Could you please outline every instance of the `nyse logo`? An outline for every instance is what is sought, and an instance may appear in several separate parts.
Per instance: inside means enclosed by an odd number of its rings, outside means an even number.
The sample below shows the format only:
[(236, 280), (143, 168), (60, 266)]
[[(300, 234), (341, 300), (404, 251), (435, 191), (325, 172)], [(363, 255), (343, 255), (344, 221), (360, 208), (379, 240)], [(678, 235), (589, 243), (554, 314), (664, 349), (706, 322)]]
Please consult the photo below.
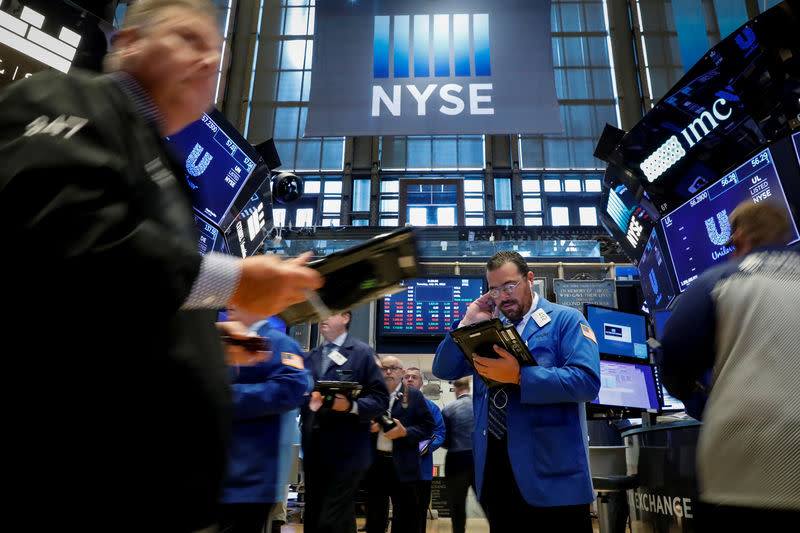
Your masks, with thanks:
[(491, 76), (488, 14), (438, 14), (430, 15), (374, 16), (373, 68), (372, 117), (379, 117), (384, 109), (392, 116), (401, 116), (404, 98), (412, 106), (416, 103), (416, 115), (425, 117), (430, 110), (449, 116), (460, 115), (468, 109), (469, 115), (494, 115), (491, 99), (492, 83), (392, 83), (387, 80), (418, 80), (422, 78), (485, 77)]
[(632, 216), (629, 223), (626, 237), (631, 246), (635, 248), (638, 246), (643, 230), (644, 229), (641, 223), (637, 220), (635, 216)]

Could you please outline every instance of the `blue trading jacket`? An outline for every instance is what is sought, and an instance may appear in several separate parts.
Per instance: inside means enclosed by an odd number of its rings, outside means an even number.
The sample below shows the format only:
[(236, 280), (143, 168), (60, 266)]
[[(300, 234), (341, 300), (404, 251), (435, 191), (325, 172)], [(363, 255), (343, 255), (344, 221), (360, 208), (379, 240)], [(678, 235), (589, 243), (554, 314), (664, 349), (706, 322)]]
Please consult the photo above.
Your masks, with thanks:
[[(595, 500), (588, 463), (587, 430), (583, 403), (596, 399), (600, 388), (598, 347), (588, 323), (577, 310), (552, 303), (540, 297), (539, 306), (552, 320), (540, 328), (531, 317), (521, 335), (539, 365), (521, 368), (521, 386), (505, 386), (508, 397), (507, 408), (508, 452), (514, 474), (522, 495), (529, 504), (537, 506), (553, 506), (585, 504)], [(488, 390), (483, 382), (467, 363), (459, 348), (448, 335), (437, 349), (432, 372), (441, 379), (454, 380), (473, 373), (475, 388), (474, 400), (475, 428), (472, 436), (477, 490), (480, 498), (486, 462), (487, 440)]]
[(227, 473), (220, 502), (225, 503), (281, 502), (284, 497), (283, 480), (279, 480), (281, 470), (280, 465), (281, 415), (297, 408), (303, 403), (305, 393), (310, 390), (309, 371), (286, 364), (282, 361), (284, 354), (302, 358), (302, 351), (297, 343), (285, 335), (265, 325), (259, 330), (259, 334), (269, 338), (272, 344), (272, 355), (269, 361), (249, 366), (230, 367), (233, 392), (234, 418)]
[(445, 440), (446, 436), (446, 428), (440, 408), (433, 402), (426, 398), (426, 401), (435, 423), (435, 429), (433, 433), (434, 437), (426, 454), (422, 456), (422, 479), (428, 481), (432, 480), (433, 460), (433, 452), (440, 447)]

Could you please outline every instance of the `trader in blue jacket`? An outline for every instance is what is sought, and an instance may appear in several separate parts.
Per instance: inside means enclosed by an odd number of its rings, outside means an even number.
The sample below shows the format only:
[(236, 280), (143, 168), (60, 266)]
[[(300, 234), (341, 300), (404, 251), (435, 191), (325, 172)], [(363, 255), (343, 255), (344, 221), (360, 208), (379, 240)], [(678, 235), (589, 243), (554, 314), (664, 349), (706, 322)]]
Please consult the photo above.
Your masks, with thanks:
[(234, 346), (228, 347), (229, 365), (233, 393), (234, 417), (227, 471), (220, 501), (220, 530), (229, 533), (260, 533), (265, 527), (272, 507), (284, 499), (286, 479), (279, 479), (282, 469), (279, 464), (281, 438), (282, 414), (296, 409), (303, 403), (305, 394), (311, 389), (310, 373), (304, 368), (301, 347), (286, 335), (270, 327), (267, 321), (243, 310), (229, 308), (228, 320), (241, 322), (242, 331), (269, 339), (270, 353), (254, 353)]
[[(542, 531), (558, 530), (590, 533), (592, 529), (589, 505), (594, 498), (588, 462), (587, 432), (584, 403), (595, 399), (600, 388), (598, 347), (594, 333), (578, 310), (551, 303), (533, 291), (533, 275), (524, 259), (516, 252), (500, 251), (487, 262), (488, 292), (470, 304), (459, 327), (498, 317), (499, 312), (514, 325), (539, 365), (521, 367), (515, 358), (497, 346), (498, 359), (474, 356), (474, 370), (449, 336), (438, 346), (433, 365), (434, 375), (452, 381), (474, 372), (475, 381), (473, 446), (478, 494), (493, 532), (515, 531), (522, 524), (530, 524)], [(489, 391), (480, 377), (489, 378), (504, 384)]]
[[(424, 451), (420, 450), (422, 457), (422, 478), (419, 484), (419, 533), (425, 533), (427, 524), (427, 512), (430, 504), (433, 473), (433, 452), (439, 448), (444, 442), (446, 437), (446, 428), (441, 409), (432, 401), (426, 397), (425, 400), (436, 424), (430, 443)], [(424, 381), (421, 371), (418, 367), (409, 367), (404, 373), (404, 381), (407, 386), (415, 388), (421, 391)]]

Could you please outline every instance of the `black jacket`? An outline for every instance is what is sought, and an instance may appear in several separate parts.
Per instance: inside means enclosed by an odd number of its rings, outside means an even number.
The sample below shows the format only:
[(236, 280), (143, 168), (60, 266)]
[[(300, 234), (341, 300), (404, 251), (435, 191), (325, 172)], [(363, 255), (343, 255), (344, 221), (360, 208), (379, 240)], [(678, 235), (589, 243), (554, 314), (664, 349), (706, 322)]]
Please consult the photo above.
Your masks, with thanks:
[(5, 236), (0, 272), (5, 288), (1, 325), (6, 365), (6, 433), (14, 435), (8, 471), (15, 498), (42, 500), (58, 520), (108, 530), (98, 513), (114, 514), (116, 531), (157, 524), (160, 530), (188, 531), (212, 524), (225, 461), (225, 439), (228, 432), (229, 386), (212, 311), (180, 311), (201, 266), (190, 201), (180, 170), (171, 162), (155, 129), (140, 116), (134, 104), (108, 76), (64, 75), (47, 72), (13, 84), (0, 95), (0, 224)]

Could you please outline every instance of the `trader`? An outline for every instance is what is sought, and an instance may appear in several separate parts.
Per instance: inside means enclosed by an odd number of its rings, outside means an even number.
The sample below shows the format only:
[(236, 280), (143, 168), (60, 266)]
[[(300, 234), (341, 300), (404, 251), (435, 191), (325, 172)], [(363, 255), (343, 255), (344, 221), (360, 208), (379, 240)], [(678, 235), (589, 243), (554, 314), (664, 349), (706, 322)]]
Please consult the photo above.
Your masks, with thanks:
[[(0, 269), (5, 303), (0, 318), (6, 359), (5, 374), (14, 377), (3, 387), (6, 430), (15, 437), (8, 439), (4, 477), (14, 489), (4, 519), (8, 527), (19, 520), (25, 529), (40, 529), (53, 517), (88, 531), (131, 530), (193, 531), (213, 527), (225, 464), (230, 415), (230, 389), (220, 339), (215, 328), (216, 308), (234, 304), (267, 317), (304, 298), (304, 291), (322, 285), (317, 273), (301, 266), (306, 259), (284, 261), (263, 255), (242, 260), (215, 254), (199, 255), (190, 194), (181, 168), (172, 161), (161, 139), (197, 120), (212, 105), (220, 54), (220, 40), (213, 3), (206, 0), (143, 0), (129, 6), (124, 27), (116, 35), (108, 75), (44, 72), (13, 83), (0, 94), (0, 221), (4, 234), (4, 257)], [(40, 501), (45, 489), (49, 516), (30, 514), (30, 504)]]
[(330, 406), (324, 405), (320, 391), (314, 391), (302, 410), (302, 443), (304, 462), (305, 488), (304, 531), (311, 533), (356, 533), (356, 524), (354, 499), (361, 480), (372, 463), (373, 449), (370, 433), (370, 423), (373, 418), (387, 410), (389, 403), (389, 394), (379, 366), (374, 362), (375, 351), (368, 345), (349, 334), (351, 312), (333, 315), (318, 325), (325, 342), (306, 354), (306, 366), (311, 372), (314, 381), (355, 381), (363, 387), (356, 399), (352, 400), (343, 395), (337, 395)]
[(472, 447), (472, 435), (474, 428), (473, 400), (470, 394), (470, 381), (468, 377), (456, 379), (453, 383), (456, 400), (445, 406), (442, 413), (446, 428), (446, 438), (442, 446), (447, 449), (445, 464), (445, 470), (447, 497), (450, 513), (453, 533), (464, 533), (466, 526), (466, 503), (469, 487), (475, 488), (475, 482), (474, 465)]
[[(496, 346), (497, 359), (474, 355), (475, 366), (473, 370), (449, 334), (438, 347), (433, 365), (433, 373), (443, 379), (454, 380), (473, 372), (475, 385), (474, 411), (476, 420), (473, 446), (478, 493), (493, 532), (514, 531), (520, 523), (534, 524), (543, 530), (592, 531), (589, 505), (594, 498), (588, 463), (587, 429), (583, 404), (596, 398), (600, 387), (598, 349), (594, 333), (578, 310), (550, 303), (533, 291), (533, 274), (517, 252), (500, 251), (487, 262), (488, 292), (470, 304), (460, 327), (493, 318), (500, 312), (514, 325), (539, 365), (522, 367), (510, 353)], [(489, 391), (480, 377), (489, 378), (503, 384)]]
[(671, 394), (686, 402), (705, 387), (704, 375), (711, 368), (713, 382), (702, 416), (703, 423), (697, 448), (697, 471), (700, 501), (695, 513), (699, 531), (781, 530), (788, 519), (795, 523), (800, 517), (800, 370), (797, 357), (800, 338), (798, 315), (800, 296), (800, 251), (786, 247), (791, 224), (784, 208), (766, 201), (756, 204), (746, 201), (733, 210), (729, 218), (735, 259), (711, 268), (699, 276), (683, 294), (665, 327), (658, 356), (663, 382)]

